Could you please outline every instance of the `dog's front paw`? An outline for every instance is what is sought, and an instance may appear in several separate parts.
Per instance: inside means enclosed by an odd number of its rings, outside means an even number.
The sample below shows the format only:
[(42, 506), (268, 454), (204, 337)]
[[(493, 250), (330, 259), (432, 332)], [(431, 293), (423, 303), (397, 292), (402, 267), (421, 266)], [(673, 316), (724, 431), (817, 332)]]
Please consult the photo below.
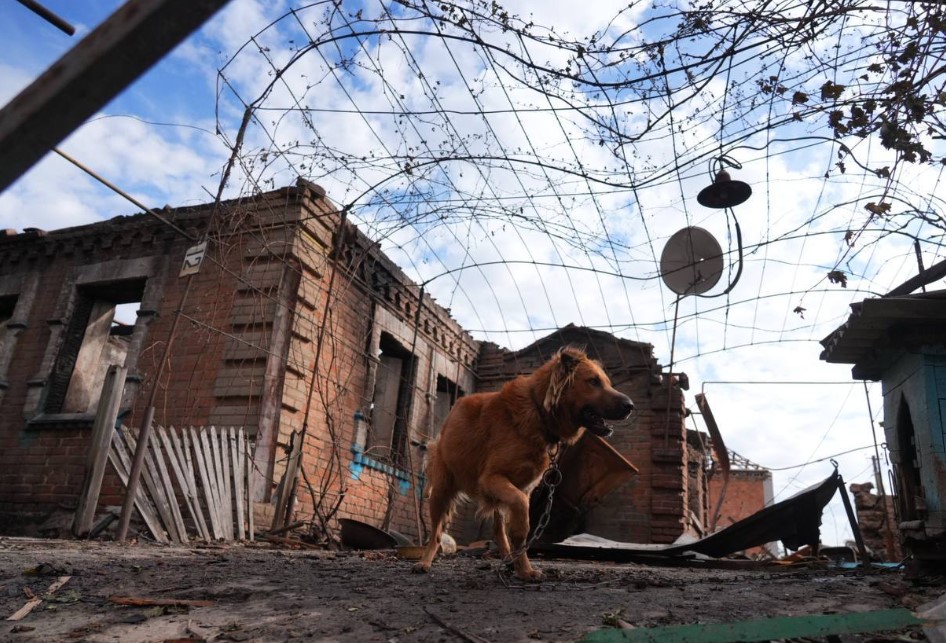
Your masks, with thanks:
[(515, 576), (521, 580), (529, 582), (539, 582), (543, 580), (544, 576), (540, 570), (531, 567), (530, 569), (522, 571), (516, 571)]
[(431, 564), (423, 562), (418, 562), (413, 565), (412, 570), (413, 573), (428, 573), (431, 568)]

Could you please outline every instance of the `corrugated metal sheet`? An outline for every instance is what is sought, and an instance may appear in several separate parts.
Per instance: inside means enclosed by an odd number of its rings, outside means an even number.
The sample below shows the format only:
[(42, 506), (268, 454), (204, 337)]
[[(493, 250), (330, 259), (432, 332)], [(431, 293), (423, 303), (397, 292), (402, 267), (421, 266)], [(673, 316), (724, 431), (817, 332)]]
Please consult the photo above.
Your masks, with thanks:
[(946, 289), (922, 294), (869, 299), (851, 305), (852, 312), (847, 321), (820, 342), (824, 348), (819, 358), (830, 363), (846, 363), (855, 365), (854, 376), (860, 379), (879, 379), (885, 365), (884, 356), (909, 344), (912, 340), (919, 343), (935, 341), (946, 345)]

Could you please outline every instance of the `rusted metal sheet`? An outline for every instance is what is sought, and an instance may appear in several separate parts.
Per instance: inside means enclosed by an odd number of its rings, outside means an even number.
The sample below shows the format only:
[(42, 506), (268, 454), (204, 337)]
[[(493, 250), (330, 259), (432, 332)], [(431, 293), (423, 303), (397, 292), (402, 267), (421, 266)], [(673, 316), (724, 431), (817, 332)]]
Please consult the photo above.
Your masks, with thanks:
[(692, 543), (661, 548), (649, 547), (636, 547), (632, 544), (623, 544), (619, 547), (582, 546), (538, 544), (532, 547), (535, 552), (561, 557), (609, 560), (619, 562), (636, 560), (643, 556), (675, 557), (694, 552), (714, 557), (721, 557), (769, 542), (782, 541), (788, 549), (795, 550), (805, 545), (817, 546), (820, 540), (820, 528), (822, 511), (837, 491), (841, 482), (840, 476), (836, 470), (822, 482), (778, 503), (772, 505), (716, 533)]
[(0, 191), (4, 190), (54, 147), (226, 4), (230, 0), (130, 0), (50, 67), (37, 79), (0, 110)]

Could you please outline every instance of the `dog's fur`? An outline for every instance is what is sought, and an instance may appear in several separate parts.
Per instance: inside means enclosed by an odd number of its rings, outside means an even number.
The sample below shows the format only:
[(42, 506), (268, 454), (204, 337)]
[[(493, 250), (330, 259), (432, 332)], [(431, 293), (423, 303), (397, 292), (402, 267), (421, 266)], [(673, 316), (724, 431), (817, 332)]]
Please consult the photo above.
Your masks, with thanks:
[(444, 422), (440, 437), (429, 449), (427, 472), (432, 533), (422, 558), (414, 567), (415, 571), (428, 572), (436, 555), (444, 526), (457, 495), (463, 494), (477, 501), (481, 513), (493, 512), (494, 538), (503, 559), (516, 553), (513, 563), (516, 576), (525, 580), (538, 580), (542, 574), (531, 566), (523, 547), (529, 531), (529, 495), (549, 465), (549, 445), (557, 443), (568, 446), (578, 439), (586, 428), (599, 435), (609, 435), (612, 429), (603, 421), (624, 419), (633, 408), (632, 400), (615, 389), (600, 364), (575, 347), (565, 347), (530, 376), (522, 376), (505, 384), (499, 392), (473, 394), (459, 399)]

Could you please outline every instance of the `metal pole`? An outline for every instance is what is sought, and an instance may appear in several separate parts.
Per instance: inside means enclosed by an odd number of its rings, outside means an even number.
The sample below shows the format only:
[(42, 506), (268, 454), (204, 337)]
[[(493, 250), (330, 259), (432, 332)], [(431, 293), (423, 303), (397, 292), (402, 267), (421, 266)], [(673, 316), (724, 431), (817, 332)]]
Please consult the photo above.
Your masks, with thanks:
[[(914, 239), (914, 249), (918, 267), (918, 275), (924, 274), (925, 269), (922, 256), (920, 244), (918, 239)], [(926, 288), (925, 284), (920, 287), (925, 294)]]
[(51, 24), (70, 36), (75, 34), (75, 27), (65, 20), (50, 10), (34, 0), (17, 0), (20, 4), (32, 11)]
[(869, 563), (868, 555), (858, 523), (848, 496), (848, 492), (843, 481), (843, 478), (839, 473), (838, 478), (838, 486), (855, 540), (862, 565)]

